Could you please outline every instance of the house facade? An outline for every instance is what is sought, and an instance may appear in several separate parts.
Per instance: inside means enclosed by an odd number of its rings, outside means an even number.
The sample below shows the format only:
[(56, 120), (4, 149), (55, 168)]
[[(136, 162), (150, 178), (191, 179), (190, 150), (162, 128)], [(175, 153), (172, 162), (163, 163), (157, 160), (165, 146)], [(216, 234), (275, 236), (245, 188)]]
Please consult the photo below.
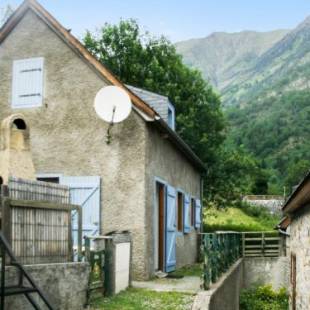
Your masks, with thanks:
[(290, 292), (290, 309), (295, 310), (304, 310), (309, 309), (310, 301), (310, 172), (309, 172), (285, 203), (283, 208), (286, 218), (279, 225), (289, 233), (289, 246), (286, 254), (290, 256), (290, 268), (291, 270), (289, 294)]
[[(11, 17), (0, 31), (0, 121), (13, 114), (21, 113), (25, 118), (30, 128), (30, 138), (34, 166), (38, 180), (64, 184), (70, 187), (71, 203), (81, 205), (83, 209), (83, 235), (105, 234), (114, 231), (130, 231), (133, 239), (133, 275), (135, 279), (148, 279), (158, 270), (171, 271), (181, 266), (196, 262), (198, 253), (198, 239), (201, 223), (201, 203), (202, 187), (201, 174), (204, 170), (203, 164), (174, 131), (174, 126), (140, 96), (138, 92), (125, 86), (92, 56), (86, 51), (84, 47), (41, 6), (35, 0), (26, 0)], [(113, 126), (111, 144), (106, 144), (106, 134), (109, 125), (98, 118), (93, 107), (94, 98), (99, 90), (106, 85), (115, 85), (127, 90), (133, 104), (133, 109), (129, 117), (123, 122)]]

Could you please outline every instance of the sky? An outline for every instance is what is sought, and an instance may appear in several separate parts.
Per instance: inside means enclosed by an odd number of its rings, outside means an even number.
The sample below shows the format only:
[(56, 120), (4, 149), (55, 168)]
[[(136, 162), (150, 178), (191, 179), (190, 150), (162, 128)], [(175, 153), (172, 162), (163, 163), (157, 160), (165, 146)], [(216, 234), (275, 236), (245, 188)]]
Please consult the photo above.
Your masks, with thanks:
[[(87, 29), (93, 31), (97, 29), (106, 22), (117, 23), (120, 19), (135, 18), (144, 29), (156, 35), (165, 35), (173, 42), (196, 38), (204, 37), (214, 32), (238, 32), (244, 30), (269, 31), (276, 29), (292, 29), (310, 15), (310, 0), (111, 0), (41, 0), (39, 1), (64, 27), (72, 29), (72, 33), (81, 38)], [(0, 9), (8, 4), (16, 7), (23, 1), (19, 0), (0, 0)]]

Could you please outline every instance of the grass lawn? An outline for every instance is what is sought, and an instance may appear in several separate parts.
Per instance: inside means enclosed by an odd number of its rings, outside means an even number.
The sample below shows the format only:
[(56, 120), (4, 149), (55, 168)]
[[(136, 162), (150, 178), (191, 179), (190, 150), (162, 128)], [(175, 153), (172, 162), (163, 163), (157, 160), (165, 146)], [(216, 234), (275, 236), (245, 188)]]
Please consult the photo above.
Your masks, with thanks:
[(210, 232), (218, 230), (245, 231), (270, 231), (274, 229), (279, 220), (279, 217), (272, 215), (268, 215), (264, 214), (256, 216), (251, 216), (247, 214), (241, 209), (232, 207), (221, 210), (216, 209), (212, 208), (206, 210), (204, 214), (204, 232)]
[(170, 274), (173, 278), (173, 276), (179, 277), (184, 276), (196, 276), (201, 277), (202, 273), (202, 265), (200, 264), (193, 264), (195, 265), (190, 265), (182, 267), (183, 268), (178, 269), (175, 271), (170, 273)]
[(108, 310), (168, 310), (190, 310), (194, 299), (194, 295), (190, 294), (174, 292), (158, 292), (141, 289), (130, 288), (125, 291), (113, 297), (109, 298), (105, 298), (98, 294), (92, 296), (91, 301), (91, 305), (90, 309), (95, 310), (99, 309)]

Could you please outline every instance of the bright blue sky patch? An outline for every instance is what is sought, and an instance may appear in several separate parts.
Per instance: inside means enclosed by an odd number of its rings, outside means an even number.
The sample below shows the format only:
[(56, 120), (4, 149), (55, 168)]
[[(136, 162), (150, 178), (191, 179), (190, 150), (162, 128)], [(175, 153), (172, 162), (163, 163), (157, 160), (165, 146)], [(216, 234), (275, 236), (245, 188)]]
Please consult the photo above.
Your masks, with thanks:
[[(152, 33), (159, 35), (163, 34), (173, 41), (178, 41), (191, 38), (204, 37), (211, 33), (216, 31), (235, 32), (245, 30), (267, 31), (276, 29), (293, 28), (310, 14), (310, 0), (304, 0), (111, 0), (92, 0), (88, 1), (78, 0), (41, 0), (40, 3), (58, 19), (65, 27), (70, 28), (76, 36), (81, 37), (86, 29), (94, 30), (107, 22), (116, 23), (121, 19), (133, 18), (138, 19), (139, 23)], [(0, 7), (10, 4), (16, 7), (23, 1), (19, 0), (0, 0)]]

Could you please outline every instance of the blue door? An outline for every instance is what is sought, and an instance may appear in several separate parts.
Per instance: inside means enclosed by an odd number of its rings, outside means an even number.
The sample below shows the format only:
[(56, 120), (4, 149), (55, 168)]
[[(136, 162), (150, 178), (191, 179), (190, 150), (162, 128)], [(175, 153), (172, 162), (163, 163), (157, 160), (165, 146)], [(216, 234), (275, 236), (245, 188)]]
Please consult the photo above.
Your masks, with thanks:
[(168, 185), (166, 192), (166, 205), (165, 220), (166, 218), (165, 225), (165, 271), (168, 272), (174, 271), (176, 268), (176, 190), (172, 187)]
[[(80, 205), (82, 208), (82, 236), (94, 236), (100, 234), (100, 226), (99, 228), (100, 220), (100, 177), (96, 176), (64, 176), (60, 178), (60, 183), (69, 187), (70, 191), (70, 203)], [(76, 247), (77, 246), (78, 226), (78, 217), (76, 212), (73, 212), (72, 217), (73, 241), (73, 246)]]

